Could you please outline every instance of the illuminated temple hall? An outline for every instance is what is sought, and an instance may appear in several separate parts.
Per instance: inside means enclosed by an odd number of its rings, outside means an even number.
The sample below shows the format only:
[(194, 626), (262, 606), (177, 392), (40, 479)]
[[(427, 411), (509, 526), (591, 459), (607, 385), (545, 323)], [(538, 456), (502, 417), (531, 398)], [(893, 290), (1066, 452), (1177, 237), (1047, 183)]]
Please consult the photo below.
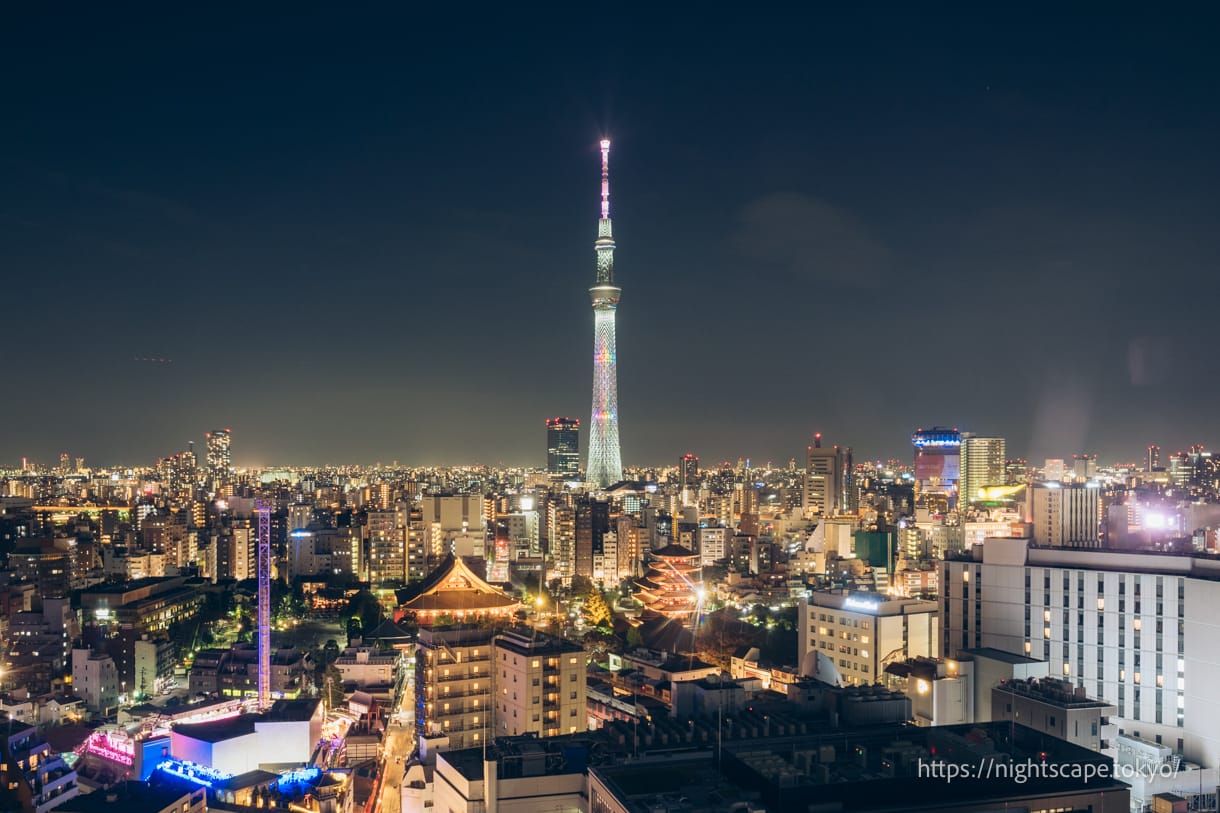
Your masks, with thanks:
[(524, 606), (517, 600), (493, 586), (473, 572), (461, 556), (450, 554), (423, 583), (419, 593), (403, 605), (402, 609), (408, 613), (414, 613), (420, 624), (429, 624), (446, 618), (457, 621), (487, 616), (496, 617), (509, 617)]

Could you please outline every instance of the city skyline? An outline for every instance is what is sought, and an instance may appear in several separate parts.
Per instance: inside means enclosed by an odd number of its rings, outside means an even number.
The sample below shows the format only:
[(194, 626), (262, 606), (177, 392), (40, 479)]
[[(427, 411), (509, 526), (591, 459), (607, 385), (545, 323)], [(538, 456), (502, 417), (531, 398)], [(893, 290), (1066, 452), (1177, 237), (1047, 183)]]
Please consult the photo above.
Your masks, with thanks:
[[(591, 47), (586, 20), (544, 21), (545, 46), (523, 59), (490, 18), (455, 29), (437, 20), (435, 41), (397, 47), (409, 21), (394, 12), (333, 21), (321, 13), (192, 21), (78, 17), (60, 22), (30, 10), (13, 18), (11, 121), (0, 171), (12, 192), (0, 206), (0, 266), (9, 271), (11, 364), (24, 372), (0, 433), (0, 462), (71, 454), (133, 464), (170, 453), (185, 429), (233, 426), (239, 464), (398, 460), (537, 463), (546, 415), (588, 416), (588, 166), (604, 133), (616, 140), (616, 190), (632, 204), (616, 217), (632, 282), (629, 309), (620, 314), (621, 398), (630, 405), (624, 459), (667, 461), (694, 449), (705, 459), (797, 459), (815, 430), (851, 445), (862, 459), (902, 455), (912, 428), (939, 423), (1006, 437), (1011, 449), (1033, 460), (1080, 451), (1133, 460), (1150, 441), (1170, 450), (1218, 439), (1216, 362), (1182, 300), (1208, 301), (1216, 292), (1216, 107), (1208, 105), (1215, 58), (1197, 27), (1064, 13), (1053, 28), (982, 12), (950, 28), (901, 12), (877, 26), (847, 12), (774, 26), (659, 15), (649, 32), (614, 20)], [(265, 52), (269, 29), (287, 43), (273, 60)], [(528, 93), (487, 94), (488, 78)], [(718, 59), (729, 44), (742, 58)]]

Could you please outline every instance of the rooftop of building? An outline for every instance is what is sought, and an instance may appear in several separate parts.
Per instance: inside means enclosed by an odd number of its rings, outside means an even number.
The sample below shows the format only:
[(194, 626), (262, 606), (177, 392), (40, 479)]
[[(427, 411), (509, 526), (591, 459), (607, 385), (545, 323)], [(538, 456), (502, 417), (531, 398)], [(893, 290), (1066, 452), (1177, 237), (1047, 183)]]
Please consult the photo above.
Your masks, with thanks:
[(254, 733), (255, 727), (256, 715), (244, 715), (236, 717), (206, 722), (174, 725), (173, 733), (203, 742), (216, 743)]
[(979, 657), (1013, 665), (1028, 665), (1042, 662), (1038, 659), (989, 647), (977, 647), (960, 650), (962, 654)]
[(170, 576), (166, 577), (147, 577), (114, 584), (100, 584), (87, 588), (82, 592), (82, 596), (91, 595), (117, 595), (158, 586), (170, 586), (171, 581), (175, 586), (184, 582), (186, 578), (179, 576)]
[(1097, 571), (1185, 577), (1220, 581), (1220, 555), (1193, 551), (1126, 550), (1107, 548), (1041, 547), (1028, 538), (989, 538), (981, 544), (976, 544), (963, 551), (946, 555), (945, 560), (1017, 566), (1058, 567)]
[(1004, 692), (1029, 697), (1043, 703), (1065, 709), (1116, 708), (1111, 704), (1088, 697), (1083, 687), (1079, 687), (1067, 681), (1051, 677), (1044, 678), (1012, 679), (1002, 680), (993, 688), (993, 692)]
[(658, 652), (653, 650), (640, 648), (623, 654), (623, 659), (634, 664), (646, 665), (664, 672), (677, 673), (700, 670), (715, 669), (714, 665), (701, 660), (693, 654), (679, 654), (671, 652)]
[(154, 786), (147, 782), (137, 781), (125, 781), (107, 789), (77, 796), (56, 806), (56, 810), (66, 813), (102, 813), (120, 808), (126, 813), (158, 813), (170, 807), (187, 795), (203, 791), (201, 787), (183, 788), (162, 785)]
[(483, 780), (483, 759), (498, 762), (498, 779), (582, 773), (590, 762), (590, 757), (597, 749), (599, 738), (595, 735), (580, 733), (554, 737), (542, 738), (532, 735), (496, 738), (485, 750), (481, 747), (442, 752), (441, 757), (469, 781)]
[(540, 632), (530, 627), (515, 627), (498, 634), (495, 639), (496, 646), (524, 655), (548, 655), (574, 653), (584, 653), (584, 648), (566, 639)]
[(807, 603), (810, 608), (830, 609), (876, 616), (887, 616), (938, 611), (938, 602), (933, 600), (891, 596), (884, 594), (840, 588), (829, 590), (813, 590)]
[(288, 722), (298, 722), (312, 719), (321, 703), (321, 698), (298, 698), (294, 699), (279, 699), (274, 702), (271, 707), (263, 712), (260, 716), (265, 721)]
[(438, 645), (453, 646), (469, 646), (490, 644), (495, 633), (493, 629), (473, 624), (452, 624), (442, 626), (420, 627), (418, 634), (418, 640), (421, 645), (431, 648)]
[(1033, 799), (1056, 793), (1128, 792), (1126, 786), (1114, 780), (1045, 778), (1030, 771), (1023, 782), (972, 780), (953, 781), (919, 776), (919, 764), (933, 761), (977, 766), (989, 760), (1001, 765), (1044, 763), (1074, 767), (1080, 777), (1079, 765), (1110, 763), (1106, 756), (1060, 740), (1051, 740), (1024, 726), (1002, 723), (991, 724), (917, 728), (907, 725), (886, 725), (848, 730), (821, 730), (807, 735), (757, 738), (723, 744), (721, 766), (716, 765), (712, 748), (654, 759), (647, 755), (635, 761), (596, 765), (590, 770), (615, 793), (632, 813), (643, 813), (660, 807), (672, 813), (731, 810), (739, 801), (754, 802), (770, 811), (806, 813), (813, 798), (828, 811), (901, 811), (938, 810), (967, 804), (998, 806), (1015, 799)]

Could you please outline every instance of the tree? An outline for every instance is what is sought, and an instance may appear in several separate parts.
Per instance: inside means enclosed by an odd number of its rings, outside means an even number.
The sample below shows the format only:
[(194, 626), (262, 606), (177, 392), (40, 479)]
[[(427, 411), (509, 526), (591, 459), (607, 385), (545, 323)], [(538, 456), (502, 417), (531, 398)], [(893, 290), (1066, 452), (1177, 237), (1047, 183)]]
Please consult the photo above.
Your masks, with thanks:
[(592, 581), (589, 577), (577, 574), (572, 577), (570, 591), (573, 596), (581, 595), (588, 593), (594, 589), (594, 585)]
[(360, 623), (361, 635), (366, 634), (376, 628), (384, 618), (384, 613), (380, 603), (374, 594), (367, 590), (363, 590), (353, 596), (347, 608), (346, 617), (359, 619)]
[(335, 639), (328, 639), (322, 649), (321, 658), (321, 662), (323, 666), (328, 666), (336, 660), (340, 653), (340, 649)]
[(584, 603), (583, 613), (590, 624), (597, 627), (613, 623), (613, 614), (602, 593), (593, 586), (589, 592)]
[(626, 647), (629, 651), (643, 646), (643, 640), (640, 632), (638, 628), (632, 626), (627, 630), (625, 638)]

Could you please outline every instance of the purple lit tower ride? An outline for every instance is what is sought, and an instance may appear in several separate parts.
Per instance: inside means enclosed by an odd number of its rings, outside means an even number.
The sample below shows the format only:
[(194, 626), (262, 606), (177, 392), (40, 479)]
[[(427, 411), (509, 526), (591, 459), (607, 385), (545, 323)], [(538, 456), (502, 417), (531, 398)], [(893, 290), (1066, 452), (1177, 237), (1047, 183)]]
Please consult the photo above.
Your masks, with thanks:
[(260, 500), (256, 507), (258, 522), (257, 559), (258, 593), (258, 704), (260, 709), (266, 708), (270, 701), (270, 620), (271, 614), (270, 601), (271, 556), (270, 535), (270, 506)]

